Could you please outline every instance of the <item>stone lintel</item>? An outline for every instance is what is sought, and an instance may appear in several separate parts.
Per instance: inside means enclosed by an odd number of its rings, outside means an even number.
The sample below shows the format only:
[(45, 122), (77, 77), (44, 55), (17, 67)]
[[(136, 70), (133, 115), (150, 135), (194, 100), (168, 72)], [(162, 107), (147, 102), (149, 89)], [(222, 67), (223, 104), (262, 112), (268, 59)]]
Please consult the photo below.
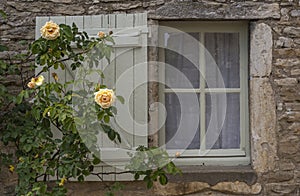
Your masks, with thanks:
[(153, 19), (172, 20), (202, 19), (216, 20), (217, 19), (223, 20), (226, 19), (242, 19), (246, 20), (253, 19), (270, 19), (268, 18), (279, 19), (280, 17), (280, 8), (278, 3), (252, 2), (251, 1), (245, 2), (223, 3), (209, 2), (205, 2), (179, 1), (181, 2), (175, 1), (176, 2), (171, 2), (164, 5), (152, 12), (150, 12), (148, 17)]

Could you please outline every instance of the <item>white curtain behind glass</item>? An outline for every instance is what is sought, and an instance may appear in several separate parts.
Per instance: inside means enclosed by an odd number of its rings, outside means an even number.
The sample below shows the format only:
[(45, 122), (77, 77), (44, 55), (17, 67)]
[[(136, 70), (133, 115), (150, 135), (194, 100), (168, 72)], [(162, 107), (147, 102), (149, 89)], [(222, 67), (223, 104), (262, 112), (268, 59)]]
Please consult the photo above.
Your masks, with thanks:
[[(207, 83), (210, 85), (205, 88), (224, 88), (221, 84), (224, 82), (226, 88), (240, 88), (239, 63), (239, 37), (238, 33), (205, 33), (205, 47), (215, 61), (214, 63), (206, 54), (205, 74)], [(209, 126), (212, 127), (206, 133), (206, 148), (220, 149), (239, 148), (240, 142), (240, 93), (226, 93), (227, 105), (225, 121), (223, 122), (221, 116), (222, 112), (217, 112), (225, 108), (222, 102), (220, 93), (206, 93), (205, 100), (206, 103), (205, 108), (205, 116), (206, 130), (213, 117), (216, 120), (214, 124)], [(166, 47), (171, 50), (165, 50), (165, 62), (175, 67), (183, 73), (189, 80), (194, 88), (198, 89), (200, 88), (199, 58), (200, 54), (199, 45), (199, 41), (200, 33), (189, 33), (189, 35), (182, 33), (169, 33), (166, 37)], [(180, 107), (177, 96), (173, 93), (165, 93), (165, 102), (167, 113), (166, 126), (165, 124), (167, 149), (182, 149), (188, 147), (188, 149), (200, 149), (200, 132), (199, 127), (196, 133), (187, 127), (177, 130), (181, 115), (187, 115), (192, 122), (200, 111), (195, 111), (193, 105), (190, 105), (184, 109), (186, 111), (180, 111)], [(166, 88), (187, 88), (180, 75), (171, 75), (167, 68), (165, 76), (167, 85)], [(183, 98), (188, 101), (189, 97), (189, 93), (176, 93), (180, 96), (184, 96)], [(215, 62), (223, 77), (217, 77), (216, 66), (212, 66)], [(187, 134), (193, 134), (193, 139), (187, 139)], [(214, 107), (217, 111), (212, 112)], [(172, 52), (173, 49), (178, 52)], [(176, 131), (180, 132), (175, 135)]]

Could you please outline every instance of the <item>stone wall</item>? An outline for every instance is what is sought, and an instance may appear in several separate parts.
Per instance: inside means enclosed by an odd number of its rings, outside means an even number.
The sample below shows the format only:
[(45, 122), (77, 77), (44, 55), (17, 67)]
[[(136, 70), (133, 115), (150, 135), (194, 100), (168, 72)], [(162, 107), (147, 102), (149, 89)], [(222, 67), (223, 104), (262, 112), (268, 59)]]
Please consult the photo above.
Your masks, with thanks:
[[(188, 179), (188, 176), (214, 175), (218, 179), (224, 179), (211, 167), (209, 172), (198, 171), (192, 175), (186, 174), (184, 181), (178, 178), (165, 187), (157, 185), (152, 190), (144, 191), (145, 185), (141, 182), (128, 182), (125, 192), (129, 195), (227, 195), (235, 194), (242, 195), (254, 194), (259, 195), (300, 195), (300, 64), (300, 0), (265, 0), (255, 1), (221, 0), (159, 0), (155, 1), (149, 0), (131, 1), (127, 0), (44, 0), (40, 1), (30, 0), (1, 0), (0, 8), (8, 14), (8, 20), (0, 20), (0, 34), (1, 42), (9, 45), (10, 52), (0, 54), (0, 58), (7, 58), (7, 54), (27, 49), (17, 42), (21, 40), (33, 41), (34, 37), (36, 16), (63, 15), (89, 15), (113, 13), (130, 13), (147, 11), (150, 23), (155, 24), (160, 20), (170, 19), (175, 20), (202, 19), (229, 20), (233, 19), (250, 20), (250, 79), (249, 86), (251, 149), (252, 170), (247, 172), (252, 173), (256, 176), (254, 181), (242, 180), (245, 170), (237, 168), (238, 176), (232, 177), (231, 170), (224, 168), (226, 179), (219, 182), (209, 183), (202, 179)], [(86, 182), (84, 183), (69, 183), (70, 195), (99, 195), (103, 187), (99, 182)], [(18, 178), (6, 172), (1, 172), (0, 179), (0, 195), (12, 195), (12, 185)], [(8, 76), (6, 83), (13, 91), (18, 91), (20, 85), (18, 76)], [(150, 96), (149, 103), (157, 101), (157, 84), (151, 84), (149, 90)], [(157, 68), (152, 63), (149, 67), (149, 78), (156, 77)], [(149, 58), (155, 60), (156, 51), (152, 50), (149, 54)], [(149, 109), (155, 115), (155, 105)], [(157, 137), (153, 137), (154, 143)]]

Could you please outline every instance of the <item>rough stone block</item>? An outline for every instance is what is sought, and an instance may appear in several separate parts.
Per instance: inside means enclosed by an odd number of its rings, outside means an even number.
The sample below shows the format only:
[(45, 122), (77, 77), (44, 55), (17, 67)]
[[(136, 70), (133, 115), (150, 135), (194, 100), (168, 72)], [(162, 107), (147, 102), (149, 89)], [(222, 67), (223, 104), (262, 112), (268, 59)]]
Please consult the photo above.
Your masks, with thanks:
[(292, 76), (299, 75), (300, 75), (300, 69), (298, 68), (293, 69), (291, 70), (291, 74)]
[(299, 194), (299, 184), (285, 184), (271, 183), (266, 185), (266, 191), (267, 195), (297, 195), (297, 191)]
[(292, 37), (300, 37), (300, 27), (287, 27), (283, 29), (283, 33)]
[(254, 169), (258, 172), (266, 172), (275, 169), (275, 161), (277, 158), (277, 152), (276, 129), (276, 106), (274, 98), (274, 93), (271, 85), (268, 78), (253, 78), (250, 82), (250, 111), (251, 133), (252, 161)]
[(279, 38), (275, 43), (275, 47), (280, 48), (291, 48), (293, 45), (293, 39), (285, 37), (279, 37)]
[(251, 186), (250, 186), (243, 182), (235, 181), (237, 182), (221, 182), (216, 185), (212, 187), (212, 190), (217, 190), (221, 192), (223, 192), (246, 195), (258, 194), (261, 192), (262, 188), (262, 186), (261, 185), (257, 183)]
[(264, 76), (269, 76), (271, 72), (272, 64), (272, 47), (273, 43), (272, 36), (272, 32), (271, 27), (263, 23), (255, 24), (257, 23), (252, 23), (251, 28), (250, 49), (250, 75), (253, 76), (263, 77)]
[(292, 10), (290, 13), (292, 17), (299, 17), (300, 15), (300, 10)]
[(278, 84), (276, 85), (283, 86), (293, 86), (298, 84), (298, 80), (295, 78), (285, 78), (281, 79), (277, 79), (273, 80)]

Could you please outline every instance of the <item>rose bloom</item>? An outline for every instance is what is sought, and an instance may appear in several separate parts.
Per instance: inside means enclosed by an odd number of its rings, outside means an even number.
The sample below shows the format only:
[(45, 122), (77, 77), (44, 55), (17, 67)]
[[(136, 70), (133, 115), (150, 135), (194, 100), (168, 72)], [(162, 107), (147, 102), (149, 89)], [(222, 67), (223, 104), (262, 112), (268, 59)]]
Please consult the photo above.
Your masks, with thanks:
[(42, 85), (44, 81), (44, 78), (41, 74), (41, 76), (34, 78), (31, 79), (31, 82), (34, 82), (37, 86), (41, 86)]
[(52, 76), (55, 80), (56, 81), (58, 81), (59, 80), (58, 75), (54, 72), (53, 71)]
[(41, 74), (41, 76), (30, 79), (32, 80), (26, 85), (30, 88), (35, 88), (35, 86), (41, 86), (42, 85), (44, 81), (44, 78)]
[(99, 30), (98, 34), (97, 34), (100, 39), (101, 39), (107, 36), (106, 35), (104, 32), (100, 31)]
[(111, 106), (115, 100), (115, 96), (113, 90), (109, 89), (100, 89), (98, 92), (94, 93), (95, 97), (94, 98), (96, 103), (101, 106), (101, 107), (105, 109), (111, 107)]
[(60, 182), (59, 185), (59, 186), (63, 186), (65, 182), (67, 179), (64, 177), (63, 177)]
[(46, 23), (40, 30), (42, 37), (48, 40), (54, 40), (58, 37), (60, 36), (60, 30), (59, 26), (55, 23), (51, 21), (47, 22)]
[(32, 89), (35, 88), (35, 83), (33, 82), (29, 82), (27, 85), (28, 87)]
[(12, 172), (14, 171), (15, 167), (13, 165), (9, 165), (9, 171)]

